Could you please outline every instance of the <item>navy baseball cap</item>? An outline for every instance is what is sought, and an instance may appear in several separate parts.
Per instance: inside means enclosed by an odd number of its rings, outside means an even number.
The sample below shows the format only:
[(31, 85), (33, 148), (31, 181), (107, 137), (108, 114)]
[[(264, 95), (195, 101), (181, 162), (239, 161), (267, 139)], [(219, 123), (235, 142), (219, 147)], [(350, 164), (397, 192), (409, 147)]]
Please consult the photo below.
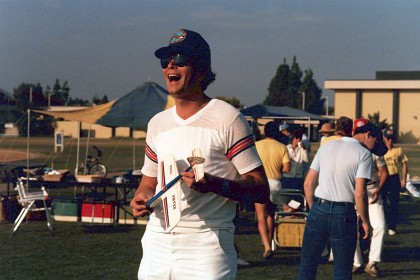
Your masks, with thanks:
[(211, 63), (211, 54), (209, 45), (199, 33), (190, 30), (184, 29), (179, 29), (171, 38), (168, 46), (160, 48), (155, 51), (155, 56), (160, 59), (170, 57), (175, 54), (179, 53), (187, 56), (192, 58), (201, 63), (207, 63), (209, 66)]
[(382, 156), (386, 154), (388, 150), (388, 149), (383, 140), (383, 135), (381, 129), (367, 120), (368, 119), (357, 119), (353, 121), (354, 135), (360, 133), (371, 132), (371, 135), (377, 139), (377, 142), (371, 152), (378, 156)]
[(393, 130), (389, 128), (385, 128), (383, 131), (383, 133), (384, 137), (388, 139), (392, 139), (395, 140), (395, 134)]

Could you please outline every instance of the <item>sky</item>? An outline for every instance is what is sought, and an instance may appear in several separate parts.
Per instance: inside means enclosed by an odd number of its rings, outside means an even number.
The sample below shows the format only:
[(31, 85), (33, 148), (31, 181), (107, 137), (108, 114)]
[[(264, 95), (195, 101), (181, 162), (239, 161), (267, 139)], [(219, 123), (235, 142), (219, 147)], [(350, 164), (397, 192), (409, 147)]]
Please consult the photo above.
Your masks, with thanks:
[(349, 1), (281, 0), (214, 0), (210, 1), (190, 0), (114, 0), (0, 0), (0, 88), (10, 93), (23, 82), (53, 86), (56, 79), (69, 84), (71, 97), (91, 100), (94, 95), (102, 98), (105, 94), (110, 99), (120, 98), (145, 82), (151, 80), (165, 87), (159, 60), (154, 57), (154, 51), (160, 47), (168, 45), (170, 37), (181, 27), (199, 32), (209, 44), (212, 52), (212, 67), (217, 76), (215, 82), (209, 86), (206, 92), (211, 97), (222, 96), (237, 97), (246, 107), (262, 103), (267, 95), (269, 83), (284, 60), (290, 65), (295, 55), (302, 71), (312, 69), (315, 81), (333, 106), (333, 92), (323, 89), (325, 80), (346, 79), (375, 79), (376, 71), (409, 71), (420, 70), (420, 1), (358, 0)]

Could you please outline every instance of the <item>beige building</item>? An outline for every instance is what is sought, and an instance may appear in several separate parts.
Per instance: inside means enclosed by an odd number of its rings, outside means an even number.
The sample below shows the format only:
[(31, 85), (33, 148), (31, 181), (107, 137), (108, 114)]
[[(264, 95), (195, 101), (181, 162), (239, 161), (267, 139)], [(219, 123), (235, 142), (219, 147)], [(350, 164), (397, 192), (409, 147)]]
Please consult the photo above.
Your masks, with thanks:
[(385, 119), (397, 131), (400, 142), (420, 143), (420, 71), (394, 72), (381, 71), (376, 73), (376, 80), (326, 80), (323, 88), (333, 90), (335, 94), (335, 117), (346, 116), (353, 119), (362, 117), (367, 118), (369, 114), (372, 115), (379, 112), (381, 121)]
[[(141, 131), (133, 130), (127, 127), (117, 127), (115, 128), (107, 127), (97, 124), (92, 124), (85, 122), (62, 120), (56, 119), (55, 124), (55, 132), (63, 132), (64, 137), (69, 137), (78, 138), (79, 136), (84, 137), (90, 136), (94, 138), (102, 138), (123, 137), (146, 138), (146, 131)], [(63, 112), (68, 111), (82, 110), (87, 108), (85, 107), (57, 106), (53, 106), (48, 109), (52, 112), (57, 111)], [(79, 132), (79, 124), (80, 126), (80, 135)]]

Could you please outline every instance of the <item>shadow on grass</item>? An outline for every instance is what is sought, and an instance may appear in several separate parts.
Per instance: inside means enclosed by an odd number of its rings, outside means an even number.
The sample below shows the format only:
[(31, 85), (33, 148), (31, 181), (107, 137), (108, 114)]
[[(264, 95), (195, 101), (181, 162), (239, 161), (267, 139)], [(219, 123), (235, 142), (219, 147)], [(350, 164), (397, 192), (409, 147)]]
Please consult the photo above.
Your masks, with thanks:
[(239, 266), (238, 268), (239, 270), (244, 269), (258, 267), (258, 268), (265, 267), (276, 267), (282, 265), (289, 265), (293, 266), (295, 265), (299, 265), (300, 261), (300, 255), (279, 255), (277, 252), (274, 257), (272, 259), (268, 259), (266, 260), (262, 259), (257, 261), (249, 261), (250, 265), (248, 266)]
[[(386, 269), (381, 269), (380, 271), (383, 278), (394, 276), (399, 277), (407, 276), (420, 275), (420, 268), (416, 268), (418, 269), (408, 269), (410, 270), (404, 269), (394, 269), (390, 270)], [(412, 279), (414, 278), (409, 278)]]
[(385, 244), (383, 252), (383, 262), (390, 263), (413, 262), (415, 262), (420, 261), (420, 247), (401, 247), (405, 245), (404, 244), (400, 242), (385, 242)]
[(134, 226), (130, 225), (118, 225), (116, 226), (112, 224), (105, 225), (101, 224), (87, 224), (82, 226), (85, 233), (92, 234), (110, 234), (123, 233), (127, 233), (132, 231), (135, 230)]

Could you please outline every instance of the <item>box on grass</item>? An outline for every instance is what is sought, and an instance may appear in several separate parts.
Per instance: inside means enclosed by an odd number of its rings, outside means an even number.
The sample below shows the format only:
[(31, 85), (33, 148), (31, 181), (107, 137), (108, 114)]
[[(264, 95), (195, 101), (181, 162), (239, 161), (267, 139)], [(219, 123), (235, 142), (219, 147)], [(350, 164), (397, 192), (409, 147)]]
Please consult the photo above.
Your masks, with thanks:
[(76, 222), (80, 220), (81, 205), (81, 201), (82, 200), (70, 197), (68, 198), (54, 198), (52, 204), (52, 216), (55, 221), (59, 221)]
[(82, 202), (81, 222), (98, 223), (113, 223), (115, 219), (115, 208), (113, 203), (101, 202)]
[(144, 225), (147, 224), (148, 220), (148, 217), (138, 217), (138, 218), (133, 216), (131, 207), (128, 205), (124, 205), (119, 208), (119, 216), (118, 223), (121, 224), (140, 224)]

